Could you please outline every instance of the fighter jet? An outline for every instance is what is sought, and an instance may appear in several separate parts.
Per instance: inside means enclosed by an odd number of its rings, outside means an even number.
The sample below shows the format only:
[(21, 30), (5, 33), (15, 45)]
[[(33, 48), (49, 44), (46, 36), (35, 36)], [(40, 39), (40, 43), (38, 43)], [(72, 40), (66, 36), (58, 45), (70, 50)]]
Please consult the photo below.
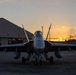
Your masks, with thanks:
[(41, 31), (39, 30), (35, 31), (35, 33), (33, 35), (33, 39), (31, 40), (29, 40), (27, 34), (25, 30), (24, 31), (25, 34), (27, 39), (27, 42), (19, 44), (4, 45), (1, 45), (0, 47), (0, 51), (11, 52), (15, 52), (14, 60), (15, 59), (19, 59), (21, 55), (21, 52), (26, 52), (28, 54), (26, 58), (24, 57), (22, 57), (22, 63), (26, 62), (24, 61), (29, 61), (32, 55), (36, 62), (36, 65), (41, 65), (42, 63), (42, 54), (44, 56), (46, 60), (51, 62), (51, 63), (55, 62), (53, 60), (53, 56), (49, 57), (48, 54), (48, 52), (54, 52), (56, 57), (58, 58), (62, 58), (63, 56), (62, 51), (67, 51), (76, 50), (76, 44), (70, 44), (56, 43), (52, 43), (48, 41), (47, 40), (51, 27), (51, 25), (50, 25), (46, 38), (46, 40), (43, 39), (43, 36)]

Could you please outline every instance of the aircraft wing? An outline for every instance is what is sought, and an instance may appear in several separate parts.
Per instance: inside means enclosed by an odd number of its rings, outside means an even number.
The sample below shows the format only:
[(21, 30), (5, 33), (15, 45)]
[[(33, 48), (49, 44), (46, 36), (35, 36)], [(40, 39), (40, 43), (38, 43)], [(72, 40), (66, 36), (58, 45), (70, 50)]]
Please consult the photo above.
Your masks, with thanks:
[(29, 50), (32, 51), (33, 50), (32, 47), (33, 49), (32, 45), (33, 41), (28, 41), (30, 42), (20, 44), (16, 44), (6, 45), (1, 45), (0, 47), (0, 51), (11, 52), (19, 51), (20, 52), (29, 52)]
[(58, 51), (56, 50), (65, 51), (71, 51), (76, 50), (76, 44), (72, 44), (60, 43), (51, 43), (47, 41), (45, 41), (45, 51), (51, 51), (49, 52), (54, 51)]

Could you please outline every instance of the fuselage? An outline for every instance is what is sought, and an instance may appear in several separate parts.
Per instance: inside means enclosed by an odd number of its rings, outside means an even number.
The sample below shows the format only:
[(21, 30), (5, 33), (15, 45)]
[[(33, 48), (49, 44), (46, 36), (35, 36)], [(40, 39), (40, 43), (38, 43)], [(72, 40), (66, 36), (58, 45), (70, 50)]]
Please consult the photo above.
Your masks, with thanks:
[(40, 31), (36, 31), (34, 34), (33, 40), (34, 42), (33, 41), (34, 51), (43, 51), (45, 47), (44, 38), (43, 40), (42, 32)]

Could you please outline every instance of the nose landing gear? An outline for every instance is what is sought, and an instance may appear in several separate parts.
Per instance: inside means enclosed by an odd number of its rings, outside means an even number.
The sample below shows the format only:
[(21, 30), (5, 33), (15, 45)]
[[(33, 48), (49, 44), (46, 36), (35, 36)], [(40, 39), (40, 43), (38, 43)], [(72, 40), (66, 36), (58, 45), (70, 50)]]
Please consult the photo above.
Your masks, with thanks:
[(36, 59), (36, 66), (40, 65), (41, 67), (42, 63), (42, 60), (41, 59), (39, 60)]

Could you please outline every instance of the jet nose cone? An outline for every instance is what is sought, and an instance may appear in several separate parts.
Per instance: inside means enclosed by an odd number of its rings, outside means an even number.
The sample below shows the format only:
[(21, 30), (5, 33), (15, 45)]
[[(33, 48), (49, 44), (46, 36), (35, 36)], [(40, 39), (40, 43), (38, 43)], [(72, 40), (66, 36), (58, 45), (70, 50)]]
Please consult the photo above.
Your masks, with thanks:
[(39, 46), (35, 48), (39, 49), (43, 49), (45, 48), (41, 46)]
[(38, 45), (34, 48), (36, 48), (36, 50), (44, 50), (44, 45)]

